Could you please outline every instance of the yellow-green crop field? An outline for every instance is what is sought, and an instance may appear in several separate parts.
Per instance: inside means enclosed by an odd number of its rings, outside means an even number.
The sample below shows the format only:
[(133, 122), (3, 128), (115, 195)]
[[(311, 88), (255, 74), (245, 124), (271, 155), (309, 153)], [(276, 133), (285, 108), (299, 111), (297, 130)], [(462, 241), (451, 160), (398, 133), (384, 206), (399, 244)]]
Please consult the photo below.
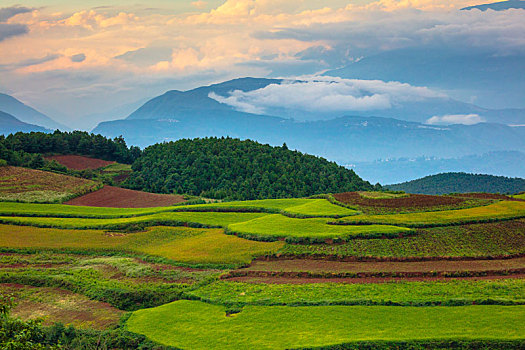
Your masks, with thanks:
[(380, 224), (397, 225), (417, 227), (424, 226), (444, 226), (457, 224), (481, 222), (488, 222), (509, 219), (515, 219), (525, 217), (525, 202), (519, 201), (502, 201), (485, 206), (465, 209), (428, 212), (400, 214), (380, 215), (359, 215), (347, 217), (337, 220), (336, 223), (361, 224)]

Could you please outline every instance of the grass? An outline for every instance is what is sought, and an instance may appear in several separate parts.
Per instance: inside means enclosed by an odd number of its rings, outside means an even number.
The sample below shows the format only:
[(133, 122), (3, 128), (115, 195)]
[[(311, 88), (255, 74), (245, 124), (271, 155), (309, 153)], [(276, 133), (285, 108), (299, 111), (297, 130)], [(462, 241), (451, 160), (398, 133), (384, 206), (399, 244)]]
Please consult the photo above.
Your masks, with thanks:
[(181, 263), (193, 265), (211, 265), (230, 266), (234, 267), (250, 263), (254, 256), (273, 254), (285, 244), (282, 242), (274, 242), (270, 243), (245, 240), (235, 236), (225, 235), (221, 229), (198, 229), (182, 227), (153, 227), (143, 232), (120, 234), (106, 233), (100, 230), (72, 230), (26, 227), (16, 227), (8, 225), (0, 225), (0, 247), (6, 249), (45, 249), (77, 251), (111, 251), (150, 255), (164, 258), (176, 263)]
[(243, 237), (248, 237), (265, 240), (273, 240), (284, 237), (290, 240), (323, 241), (327, 239), (340, 240), (346, 240), (358, 237), (366, 237), (399, 236), (399, 234), (408, 233), (412, 231), (410, 229), (399, 227), (383, 225), (366, 225), (360, 226), (354, 225), (350, 226), (338, 225), (327, 225), (328, 219), (319, 218), (303, 219), (290, 218), (282, 215), (273, 214), (257, 218), (252, 220), (229, 225), (228, 230), (237, 234)]
[(194, 209), (225, 210), (225, 211), (242, 209), (247, 210), (262, 211), (272, 213), (281, 213), (285, 215), (303, 217), (332, 217), (336, 218), (356, 214), (355, 210), (330, 203), (327, 199), (323, 199), (290, 198), (292, 199), (272, 199), (245, 201), (215, 203), (203, 205), (195, 205), (190, 208)]
[(489, 303), (516, 304), (525, 304), (525, 279), (503, 279), (501, 280), (480, 280), (476, 281), (458, 280), (453, 280), (445, 282), (395, 282), (372, 284), (317, 283), (313, 284), (279, 284), (245, 283), (221, 281), (209, 284), (189, 293), (203, 301), (215, 304), (232, 305), (290, 305), (294, 306), (307, 305), (438, 305), (442, 304), (453, 305), (461, 305)]
[(525, 193), (519, 193), (521, 194), (513, 195), (511, 196), (518, 199), (522, 199), (525, 200)]
[(56, 204), (43, 204), (21, 203), (0, 203), (0, 215), (7, 216), (24, 216), (47, 217), (63, 217), (86, 218), (114, 218), (138, 216), (164, 212), (174, 210), (175, 207), (138, 208), (108, 208), (94, 207), (76, 206)]
[(40, 252), (36, 254), (24, 255), (19, 254), (1, 255), (0, 272), (0, 283), (22, 284), (37, 287), (59, 288), (83, 295), (91, 299), (106, 302), (122, 310), (135, 310), (140, 308), (156, 306), (176, 300), (182, 297), (184, 291), (194, 288), (202, 283), (208, 283), (216, 279), (223, 271), (211, 269), (203, 269), (195, 270), (178, 268), (160, 263), (146, 262), (134, 258), (114, 256), (86, 256), (70, 254), (52, 254)]
[(161, 225), (165, 225), (180, 226), (186, 223), (195, 225), (201, 227), (226, 227), (231, 224), (246, 221), (267, 215), (263, 213), (243, 213), (229, 212), (225, 213), (207, 212), (163, 212), (154, 214), (125, 218), (96, 219), (84, 218), (66, 218), (44, 217), (16, 217), (0, 216), (0, 223), (15, 225), (56, 228), (69, 229), (124, 229), (131, 226), (142, 227)]
[(287, 244), (279, 252), (285, 255), (308, 256), (332, 256), (341, 258), (346, 257), (394, 257), (398, 258), (415, 257), (494, 257), (525, 253), (525, 219), (495, 223), (442, 227), (419, 230), (417, 235), (395, 239), (356, 239), (337, 245), (329, 245), (323, 244), (307, 245)]
[(496, 203), (485, 206), (465, 209), (441, 211), (401, 214), (379, 215), (359, 215), (346, 217), (336, 221), (337, 223), (346, 224), (376, 224), (399, 225), (414, 227), (443, 226), (460, 224), (464, 223), (485, 222), (525, 217), (525, 202), (513, 201), (501, 201)]
[(444, 339), (485, 340), (495, 339), (502, 340), (524, 339), (525, 330), (525, 306), (479, 306), (433, 307), (345, 306), (312, 306), (298, 307), (276, 306), (245, 306), (241, 312), (230, 317), (226, 316), (224, 306), (212, 305), (196, 301), (182, 300), (155, 308), (135, 311), (127, 322), (127, 327), (130, 331), (144, 335), (153, 340), (163, 344), (181, 348), (197, 349), (276, 349), (324, 346), (363, 341), (407, 341)]
[(224, 212), (270, 212), (277, 213), (282, 212), (289, 215), (316, 217), (340, 217), (357, 214), (357, 212), (353, 210), (333, 204), (324, 199), (274, 199), (270, 200), (233, 202), (191, 205), (181, 205), (164, 207), (148, 208), (113, 208), (79, 207), (64, 205), (52, 205), (17, 203), (3, 203), (0, 207), (0, 215), (33, 216), (62, 217), (91, 218), (111, 218), (130, 217), (165, 212), (184, 211), (215, 212), (219, 211)]
[(78, 328), (85, 329), (103, 329), (117, 326), (124, 312), (101, 302), (91, 300), (85, 296), (56, 288), (42, 287), (34, 287), (19, 285), (0, 284), (0, 295), (8, 295), (14, 298), (15, 306), (11, 311), (11, 315), (25, 320), (41, 318), (44, 322), (44, 326), (59, 322), (66, 325), (72, 325)]

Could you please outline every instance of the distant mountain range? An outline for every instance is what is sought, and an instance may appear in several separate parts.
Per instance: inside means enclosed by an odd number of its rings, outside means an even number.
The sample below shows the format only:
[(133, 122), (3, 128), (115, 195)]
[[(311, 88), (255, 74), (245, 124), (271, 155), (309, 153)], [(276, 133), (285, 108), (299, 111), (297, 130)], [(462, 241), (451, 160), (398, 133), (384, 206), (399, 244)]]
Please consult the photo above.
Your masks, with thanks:
[(501, 151), (497, 152), (491, 152), (480, 155), (471, 155), (455, 158), (421, 157), (377, 160), (366, 162), (355, 162), (352, 164), (345, 164), (353, 169), (361, 176), (371, 182), (385, 184), (393, 184), (401, 182), (420, 178), (432, 174), (448, 172), (461, 172), (483, 174), (489, 174), (510, 177), (516, 177), (525, 178), (525, 153), (517, 151)]
[(6, 135), (11, 133), (15, 133), (20, 131), (23, 132), (29, 132), (33, 131), (42, 132), (50, 132), (50, 130), (44, 128), (36, 125), (25, 123), (19, 120), (13, 116), (7, 113), (0, 111), (0, 134)]
[[(525, 122), (525, 109), (516, 109), (492, 110), (444, 97), (429, 97), (395, 104), (387, 109), (356, 110), (351, 109), (330, 111), (326, 110), (318, 111), (299, 109), (289, 106), (265, 108), (265, 115), (274, 116), (302, 121), (330, 120), (344, 115), (389, 117), (404, 120), (424, 123), (433, 116), (454, 115), (477, 115), (483, 120), (487, 122), (517, 125)], [(130, 120), (145, 119), (174, 119), (183, 118), (196, 114), (222, 115), (236, 111), (240, 111), (237, 106), (221, 103), (214, 96), (226, 98), (234, 91), (252, 92), (266, 87), (271, 84), (281, 84), (284, 80), (257, 78), (240, 78), (187, 91), (172, 90), (147, 102), (126, 118)], [(519, 80), (525, 90), (525, 84), (522, 79)], [(523, 94), (519, 90), (520, 97)], [(525, 61), (523, 65), (525, 72)], [(374, 70), (378, 70), (375, 65)]]
[(525, 1), (521, 0), (508, 0), (510, 1), (505, 1), (487, 4), (466, 7), (461, 9), (462, 10), (470, 10), (477, 9), (482, 11), (491, 10), (500, 11), (510, 9), (525, 9)]
[[(6, 94), (0, 93), (0, 111), (10, 114), (23, 122), (40, 126), (49, 129), (54, 130), (58, 129), (63, 130), (69, 130), (69, 128), (55, 121), (49, 117), (33, 108), (26, 105), (12, 96)], [(0, 132), (5, 132), (1, 128)]]
[(525, 191), (525, 179), (521, 178), (512, 178), (480, 174), (455, 173), (445, 173), (429, 176), (419, 179), (394, 185), (387, 186), (389, 190), (404, 191), (408, 193), (425, 194), (434, 194), (438, 195), (452, 193), (464, 193), (479, 192), (509, 194), (514, 194)]

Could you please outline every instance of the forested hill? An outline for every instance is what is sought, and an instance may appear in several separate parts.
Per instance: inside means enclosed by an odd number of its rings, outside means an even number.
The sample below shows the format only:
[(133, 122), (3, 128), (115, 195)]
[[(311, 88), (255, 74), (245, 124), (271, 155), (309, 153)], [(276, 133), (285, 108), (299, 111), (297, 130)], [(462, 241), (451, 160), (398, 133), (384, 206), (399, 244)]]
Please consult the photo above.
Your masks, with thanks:
[(153, 192), (166, 193), (185, 193), (214, 198), (245, 199), (299, 197), (323, 193), (362, 190), (369, 190), (375, 188), (368, 182), (363, 180), (352, 171), (322, 158), (289, 150), (285, 144), (281, 147), (273, 147), (248, 140), (244, 141), (231, 138), (197, 138), (153, 145), (145, 149), (141, 157), (136, 160), (132, 166), (134, 171), (125, 183), (127, 187)]
[(525, 179), (519, 178), (511, 178), (499, 176), (451, 172), (428, 176), (415, 180), (398, 184), (385, 186), (390, 190), (403, 191), (410, 193), (423, 194), (437, 194), (458, 193), (481, 192), (509, 194), (519, 193), (525, 190)]

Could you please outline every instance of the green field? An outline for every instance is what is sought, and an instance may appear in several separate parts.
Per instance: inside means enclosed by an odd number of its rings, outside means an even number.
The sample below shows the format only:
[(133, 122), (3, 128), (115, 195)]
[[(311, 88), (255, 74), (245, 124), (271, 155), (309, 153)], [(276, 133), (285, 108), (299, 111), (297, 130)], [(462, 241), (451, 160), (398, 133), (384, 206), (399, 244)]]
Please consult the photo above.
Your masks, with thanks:
[(366, 237), (399, 236), (399, 234), (408, 233), (412, 231), (407, 228), (384, 225), (327, 225), (328, 219), (319, 218), (303, 219), (290, 218), (282, 215), (272, 214), (244, 222), (228, 225), (229, 230), (244, 237), (256, 237), (260, 239), (274, 240), (280, 237), (295, 239), (310, 239), (313, 241), (322, 241), (327, 239), (346, 240), (358, 237)]
[(401, 214), (379, 215), (363, 215), (351, 216), (336, 220), (337, 223), (346, 224), (376, 224), (399, 225), (414, 227), (437, 226), (443, 226), (466, 223), (485, 222), (525, 217), (525, 202), (513, 201), (501, 201), (496, 203), (485, 206), (465, 209), (427, 212)]
[[(301, 258), (338, 260), (375, 258), (401, 260), (511, 257), (525, 255), (525, 202), (499, 201), (489, 205), (465, 209), (377, 215), (370, 215), (330, 203), (327, 199), (301, 199), (262, 200), (130, 209), (79, 207), (55, 204), (0, 203), (0, 291), (13, 290), (20, 303), (17, 315), (31, 319), (47, 308), (50, 320), (57, 320), (83, 327), (115, 327), (117, 314), (134, 311), (124, 327), (130, 331), (165, 345), (185, 349), (274, 349), (346, 346), (350, 348), (406, 348), (447, 348), (455, 346), (518, 348), (525, 345), (525, 326), (520, 321), (525, 318), (525, 280), (519, 276), (481, 280), (410, 280), (400, 275), (394, 282), (375, 283), (394, 267), (376, 264), (378, 278), (364, 283), (311, 283), (301, 260), (294, 260), (301, 281), (284, 276), (282, 281), (252, 277), (236, 282), (221, 278), (237, 276), (264, 263), (270, 276), (286, 267), (281, 259)], [(326, 276), (337, 282), (338, 267), (333, 264), (320, 264), (326, 269)], [(67, 322), (74, 315), (88, 315), (85, 322)], [(253, 258), (271, 256), (272, 262), (257, 262), (250, 268)], [(372, 198), (385, 198), (380, 192), (363, 194)], [(519, 267), (522, 259), (508, 261)], [(309, 260), (314, 269), (321, 263)], [(498, 272), (515, 274), (498, 267)], [(269, 284), (282, 282), (303, 284)]]
[(215, 304), (252, 305), (272, 306), (277, 305), (305, 306), (310, 305), (466, 305), (489, 303), (514, 304), (525, 304), (525, 279), (504, 279), (484, 281), (452, 280), (448, 282), (402, 282), (351, 284), (335, 283), (295, 284), (281, 284), (247, 283), (220, 281), (210, 284), (189, 293), (201, 300)]
[(276, 306), (245, 306), (240, 313), (227, 316), (225, 306), (212, 305), (197, 301), (178, 301), (163, 306), (134, 312), (127, 324), (128, 330), (144, 335), (160, 343), (186, 349), (283, 349), (324, 346), (364, 341), (406, 341), (443, 339), (460, 340), (509, 340), (522, 339), (525, 332), (525, 306), (479, 306), (431, 307), (353, 306), (312, 306), (298, 307)]

